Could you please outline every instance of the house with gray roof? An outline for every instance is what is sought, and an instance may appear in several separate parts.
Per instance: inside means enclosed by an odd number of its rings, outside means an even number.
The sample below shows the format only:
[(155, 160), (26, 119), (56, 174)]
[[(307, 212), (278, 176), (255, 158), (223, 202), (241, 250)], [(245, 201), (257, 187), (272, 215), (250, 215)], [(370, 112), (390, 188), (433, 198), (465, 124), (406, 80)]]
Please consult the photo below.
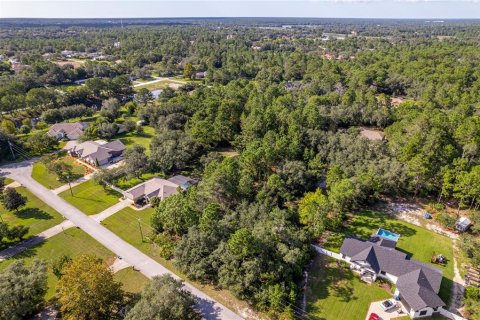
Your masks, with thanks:
[(172, 195), (177, 194), (181, 190), (185, 190), (195, 181), (188, 177), (181, 175), (176, 175), (168, 179), (164, 179), (156, 177), (149, 180), (131, 188), (124, 193), (124, 197), (132, 201), (132, 203), (140, 203), (144, 201), (148, 203), (152, 197), (158, 197), (161, 201)]
[(442, 279), (442, 271), (428, 264), (412, 259), (404, 253), (396, 249), (396, 241), (395, 241), (376, 235), (368, 240), (365, 240), (354, 237), (346, 237), (340, 249), (340, 254), (344, 260), (350, 263), (350, 268), (354, 271), (360, 274), (362, 279), (366, 281), (374, 281), (379, 277), (388, 280), (396, 285), (395, 297), (401, 301), (408, 311), (410, 318), (416, 318), (427, 317), (440, 311), (445, 305), (445, 304), (438, 295)]
[(57, 123), (51, 126), (47, 134), (58, 139), (62, 139), (66, 138), (70, 140), (75, 140), (79, 139), (83, 132), (89, 125), (89, 123), (83, 122), (77, 122), (73, 123)]
[(109, 142), (99, 140), (97, 141), (87, 141), (74, 146), (67, 150), (70, 155), (78, 158), (94, 166), (101, 166), (106, 165), (110, 163), (116, 162), (121, 160), (121, 157), (126, 147), (120, 140), (116, 140)]

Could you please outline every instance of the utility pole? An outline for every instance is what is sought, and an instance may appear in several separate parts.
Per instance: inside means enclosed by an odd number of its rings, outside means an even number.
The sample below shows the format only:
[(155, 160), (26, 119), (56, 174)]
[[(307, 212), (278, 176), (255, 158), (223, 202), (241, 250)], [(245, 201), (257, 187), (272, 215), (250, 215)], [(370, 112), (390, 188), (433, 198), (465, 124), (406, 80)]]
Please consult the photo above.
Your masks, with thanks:
[(137, 220), (139, 228), (141, 235), (142, 244), (144, 241), (143, 236), (143, 232), (142, 230), (140, 221), (141, 221), (140, 217), (138, 217)]
[(13, 160), (15, 160), (15, 155), (13, 150), (12, 147), (10, 140), (8, 140), (8, 144), (11, 152), (12, 154)]
[(71, 195), (73, 198), (73, 193), (72, 189), (71, 184), (70, 176), (67, 176), (69, 187)]

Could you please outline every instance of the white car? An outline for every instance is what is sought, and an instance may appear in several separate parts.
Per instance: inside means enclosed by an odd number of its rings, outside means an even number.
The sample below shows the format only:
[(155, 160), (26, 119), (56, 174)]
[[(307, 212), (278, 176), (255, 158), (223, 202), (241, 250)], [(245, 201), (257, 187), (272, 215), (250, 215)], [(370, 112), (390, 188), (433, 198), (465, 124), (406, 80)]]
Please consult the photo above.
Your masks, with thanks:
[(395, 299), (390, 299), (383, 301), (381, 304), (382, 309), (385, 311), (389, 310), (393, 308), (397, 305), (397, 303)]

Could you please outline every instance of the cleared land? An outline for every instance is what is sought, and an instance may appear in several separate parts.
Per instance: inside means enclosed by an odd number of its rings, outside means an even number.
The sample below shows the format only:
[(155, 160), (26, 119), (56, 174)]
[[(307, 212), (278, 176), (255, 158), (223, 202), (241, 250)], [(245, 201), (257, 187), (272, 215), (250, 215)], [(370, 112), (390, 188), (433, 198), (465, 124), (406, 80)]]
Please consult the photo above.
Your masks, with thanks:
[(118, 271), (114, 276), (115, 280), (121, 282), (123, 285), (123, 290), (133, 293), (137, 293), (142, 291), (144, 287), (150, 280), (138, 271), (134, 271), (131, 267)]
[[(37, 162), (33, 164), (32, 177), (38, 182), (47, 188), (54, 189), (66, 184), (58, 180), (55, 174), (49, 172), (46, 167), (42, 162)], [(86, 172), (84, 167), (77, 163), (75, 159), (66, 157), (62, 159), (62, 161), (73, 166), (74, 179), (80, 178), (84, 176)]]
[(446, 265), (435, 264), (434, 266), (440, 268), (443, 272), (443, 278), (439, 296), (448, 304), (451, 292), (452, 280), (454, 275), (453, 266), (453, 248), (451, 239), (428, 230), (397, 219), (387, 214), (374, 211), (364, 211), (356, 214), (349, 214), (347, 224), (341, 232), (333, 233), (329, 235), (326, 243), (321, 245), (327, 249), (338, 252), (345, 236), (348, 234), (367, 239), (376, 232), (379, 227), (400, 234), (400, 238), (397, 245), (397, 249), (401, 250), (416, 259), (423, 262), (430, 263), (433, 254), (443, 254), (447, 259)]
[(135, 91), (137, 91), (143, 88), (146, 88), (151, 91), (155, 90), (164, 89), (167, 87), (170, 87), (174, 89), (177, 89), (181, 86), (186, 83), (185, 81), (173, 80), (160, 80), (160, 81), (144, 84), (146, 85), (138, 85), (134, 87)]
[(0, 215), (4, 222), (5, 222), (10, 226), (23, 225), (29, 227), (29, 232), (27, 236), (31, 236), (39, 233), (62, 222), (63, 218), (59, 213), (36, 197), (27, 189), (23, 187), (19, 187), (15, 189), (28, 199), (26, 206), (17, 211), (7, 211), (0, 204)]
[(128, 147), (133, 145), (136, 144), (142, 145), (146, 150), (146, 154), (150, 154), (150, 142), (152, 138), (155, 134), (155, 129), (149, 126), (143, 126), (144, 130), (144, 133), (140, 134), (134, 133), (136, 132), (132, 132), (121, 134), (116, 136), (115, 139), (119, 139)]
[(323, 256), (318, 256), (315, 259), (310, 272), (307, 293), (307, 313), (314, 319), (330, 319), (357, 320), (365, 317), (371, 302), (389, 298), (393, 295), (379, 286), (379, 282), (370, 285), (363, 282), (344, 264), (337, 264), (336, 260)]
[(95, 184), (91, 179), (72, 188), (73, 196), (71, 195), (70, 190), (66, 190), (58, 195), (86, 214), (91, 215), (99, 213), (117, 203), (121, 195), (115, 191), (108, 188), (104, 189), (102, 186)]

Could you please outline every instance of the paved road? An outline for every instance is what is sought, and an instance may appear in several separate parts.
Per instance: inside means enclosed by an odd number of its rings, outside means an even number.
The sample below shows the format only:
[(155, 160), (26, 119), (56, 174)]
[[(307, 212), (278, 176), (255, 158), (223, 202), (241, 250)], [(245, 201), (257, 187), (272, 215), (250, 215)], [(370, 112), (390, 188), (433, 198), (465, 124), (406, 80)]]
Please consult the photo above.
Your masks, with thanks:
[[(168, 274), (177, 279), (177, 276), (157, 262), (137, 249), (97, 222), (90, 218), (82, 212), (31, 178), (31, 172), (32, 160), (0, 168), (0, 175), (6, 175), (14, 179), (27, 188), (40, 199), (56, 210), (73, 223), (106, 247), (145, 275), (150, 278), (157, 275)], [(185, 282), (185, 288), (197, 297), (197, 306), (207, 320), (213, 319), (238, 320), (243, 318), (199, 290)]]

